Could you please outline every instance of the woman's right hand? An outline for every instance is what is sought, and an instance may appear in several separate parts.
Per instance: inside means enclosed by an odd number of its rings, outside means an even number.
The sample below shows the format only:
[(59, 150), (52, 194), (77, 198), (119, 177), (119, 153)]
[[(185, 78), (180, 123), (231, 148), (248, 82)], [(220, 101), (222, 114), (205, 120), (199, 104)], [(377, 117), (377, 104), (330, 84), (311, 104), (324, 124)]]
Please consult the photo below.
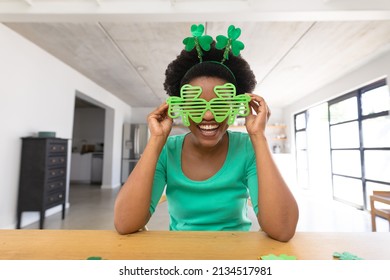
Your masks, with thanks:
[(168, 104), (165, 102), (162, 104), (148, 115), (147, 119), (149, 128), (151, 135), (151, 136), (162, 137), (160, 136), (167, 138), (171, 130), (173, 121), (167, 114), (168, 110)]

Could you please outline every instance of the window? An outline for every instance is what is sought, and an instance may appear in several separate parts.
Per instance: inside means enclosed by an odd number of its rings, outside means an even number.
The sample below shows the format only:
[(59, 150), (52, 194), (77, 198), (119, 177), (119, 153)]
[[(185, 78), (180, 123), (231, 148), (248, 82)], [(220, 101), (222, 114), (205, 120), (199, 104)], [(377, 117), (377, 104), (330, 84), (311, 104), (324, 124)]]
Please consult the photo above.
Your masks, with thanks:
[(375, 118), (365, 119), (362, 122), (363, 143), (365, 148), (372, 148), (385, 147), (389, 145), (390, 141), (390, 120), (389, 116), (380, 116)]
[(390, 178), (390, 173), (389, 175), (390, 167), (390, 150), (364, 150), (365, 168), (365, 175), (366, 179), (371, 180), (385, 182), (389, 182)]
[(349, 176), (357, 177), (361, 177), (361, 159), (359, 150), (332, 150), (332, 161), (333, 173), (335, 174)]
[(361, 149), (364, 160), (364, 175), (362, 179), (364, 183), (365, 193), (366, 209), (369, 209), (369, 197), (374, 190), (385, 191), (390, 191), (390, 117), (389, 113), (390, 101), (390, 97), (389, 88), (384, 79), (366, 87), (361, 89), (361, 128), (362, 142)]
[(313, 188), (325, 195), (330, 191), (329, 187), (330, 183), (330, 165), (329, 142), (328, 109), (327, 103), (323, 103), (312, 108), (296, 116), (295, 121), (296, 125), (295, 136), (297, 167), (297, 174), (298, 182), (301, 187), (313, 189)]
[(362, 115), (366, 116), (367, 115), (378, 113), (385, 111), (389, 111), (389, 95), (388, 86), (385, 84), (381, 84), (376, 87), (372, 89), (368, 88), (365, 92), (363, 90), (361, 100), (362, 98)]
[(296, 150), (297, 172), (298, 183), (302, 188), (307, 188), (309, 183), (308, 173), (307, 154), (307, 146), (306, 123), (306, 112), (305, 112), (295, 115), (295, 136)]
[(300, 114), (299, 114), (295, 116), (295, 128), (297, 131), (302, 130), (306, 128), (306, 114), (305, 112)]
[(338, 125), (334, 125), (330, 127), (330, 132), (332, 136), (331, 141), (331, 146), (334, 148), (359, 148), (359, 129), (357, 120), (352, 122), (346, 123)]
[[(323, 123), (319, 117), (313, 118), (313, 111), (317, 106), (295, 115), (295, 128), (298, 176), (298, 183), (301, 175), (308, 182), (313, 175), (313, 167), (321, 163), (312, 155), (319, 155), (318, 150), (327, 146), (329, 152), (329, 159), (322, 153), (322, 165), (326, 171), (328, 159), (330, 167), (328, 173), (330, 173), (333, 198), (361, 209), (369, 209), (369, 197), (374, 190), (390, 190), (390, 117), (389, 113), (390, 99), (389, 87), (384, 79), (328, 101), (321, 106), (327, 107), (328, 117), (326, 124), (328, 128), (328, 135), (323, 133), (317, 128)], [(313, 139), (317, 142), (321, 141), (321, 145), (315, 145)], [(328, 139), (328, 147), (325, 143)]]
[(356, 95), (352, 97), (329, 105), (330, 117), (330, 124), (340, 123), (351, 120), (356, 119), (357, 119), (358, 115), (357, 110), (357, 102)]

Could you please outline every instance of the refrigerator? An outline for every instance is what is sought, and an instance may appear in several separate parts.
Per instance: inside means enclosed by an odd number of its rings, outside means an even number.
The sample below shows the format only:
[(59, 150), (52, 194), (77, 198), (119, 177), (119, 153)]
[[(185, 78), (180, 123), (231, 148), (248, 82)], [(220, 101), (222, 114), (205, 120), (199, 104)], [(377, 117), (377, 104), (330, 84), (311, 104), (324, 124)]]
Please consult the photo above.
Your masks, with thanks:
[(129, 175), (134, 168), (141, 156), (144, 150), (148, 140), (149, 136), (149, 132), (147, 124), (135, 124), (125, 123), (123, 127), (122, 157), (122, 161), (121, 180), (122, 184), (126, 181)]

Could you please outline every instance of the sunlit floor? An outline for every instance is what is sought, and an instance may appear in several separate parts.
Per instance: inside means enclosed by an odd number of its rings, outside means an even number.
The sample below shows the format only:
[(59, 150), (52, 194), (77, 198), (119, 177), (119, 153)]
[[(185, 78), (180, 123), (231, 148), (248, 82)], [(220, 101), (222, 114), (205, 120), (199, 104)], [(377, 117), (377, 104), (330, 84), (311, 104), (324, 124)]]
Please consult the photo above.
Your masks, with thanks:
[[(322, 196), (306, 190), (293, 191), (300, 207), (300, 216), (297, 231), (308, 232), (360, 232), (371, 231), (371, 218), (369, 212), (358, 210), (339, 202), (327, 199)], [(113, 220), (113, 207), (116, 195), (119, 189), (102, 189), (97, 185), (71, 185), (69, 195), (69, 199), (70, 207), (67, 209), (65, 219), (62, 221), (60, 213), (46, 217), (44, 225), (45, 229), (114, 229)], [(167, 211), (167, 204), (166, 202), (159, 205), (148, 225), (148, 230), (168, 230), (169, 217)], [(389, 232), (389, 225), (387, 221), (377, 217), (377, 231)], [(253, 211), (251, 209), (250, 217), (254, 222), (253, 230), (259, 230)], [(39, 228), (38, 221), (25, 227), (30, 229)]]

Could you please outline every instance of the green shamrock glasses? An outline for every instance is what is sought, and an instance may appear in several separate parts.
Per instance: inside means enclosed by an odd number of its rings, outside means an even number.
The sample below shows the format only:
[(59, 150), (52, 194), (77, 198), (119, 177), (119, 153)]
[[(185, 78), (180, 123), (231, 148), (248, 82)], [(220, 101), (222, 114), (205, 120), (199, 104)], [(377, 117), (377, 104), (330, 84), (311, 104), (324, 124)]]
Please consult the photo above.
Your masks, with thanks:
[(222, 123), (227, 117), (228, 119), (227, 123), (230, 125), (234, 123), (236, 116), (246, 116), (250, 113), (249, 104), (251, 98), (249, 95), (245, 94), (236, 95), (236, 89), (234, 85), (230, 83), (227, 83), (223, 85), (214, 87), (214, 92), (217, 97), (209, 101), (199, 97), (202, 92), (202, 88), (198, 86), (193, 86), (188, 84), (181, 86), (180, 97), (174, 96), (169, 97), (167, 100), (169, 106), (168, 111), (168, 115), (172, 118), (182, 117), (183, 124), (186, 126), (190, 125), (189, 117), (196, 123), (201, 123), (205, 113), (210, 110), (217, 122)]

